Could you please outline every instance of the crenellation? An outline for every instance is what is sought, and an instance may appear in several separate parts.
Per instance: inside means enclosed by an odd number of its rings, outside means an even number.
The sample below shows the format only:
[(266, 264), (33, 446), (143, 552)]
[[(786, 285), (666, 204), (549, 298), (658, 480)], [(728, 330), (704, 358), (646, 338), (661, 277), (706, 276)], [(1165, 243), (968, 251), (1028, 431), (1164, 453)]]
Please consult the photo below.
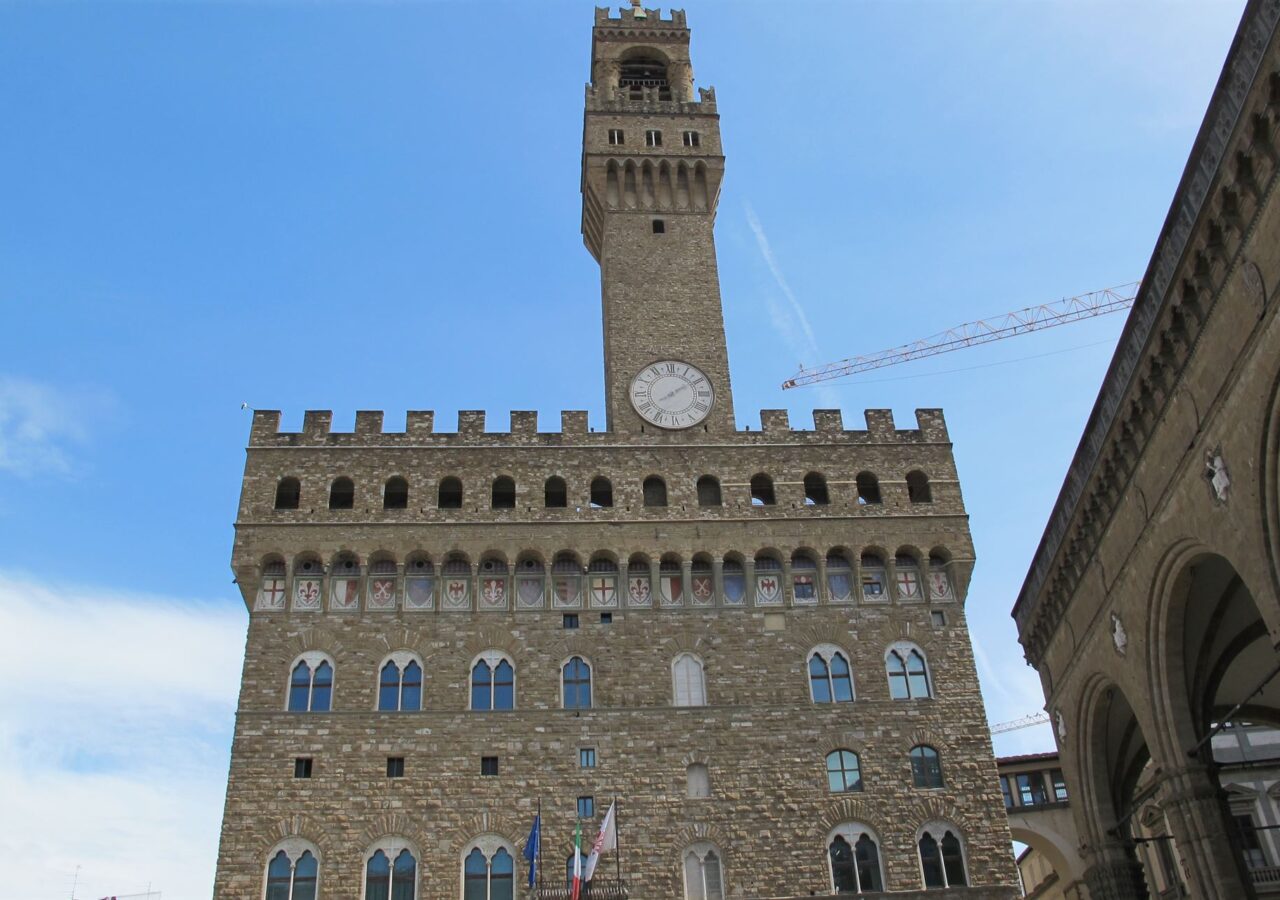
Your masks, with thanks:
[(916, 419), (919, 432), (925, 440), (933, 442), (946, 443), (950, 441), (943, 410), (936, 408), (924, 408), (915, 410)]
[(760, 412), (761, 430), (766, 433), (773, 432), (787, 432), (791, 430), (789, 420), (789, 412), (785, 409), (762, 409)]
[(254, 446), (274, 442), (273, 439), (280, 433), (281, 411), (277, 410), (253, 410), (250, 438), (250, 445)]
[(384, 413), (380, 411), (356, 411), (354, 435), (365, 436), (379, 435), (383, 433), (383, 423)]
[(306, 410), (304, 414), (302, 437), (308, 440), (317, 440), (326, 437), (330, 434), (332, 422), (332, 412), (328, 410)]
[(595, 25), (613, 28), (622, 27), (629, 24), (634, 24), (651, 26), (660, 24), (680, 28), (686, 28), (686, 12), (681, 9), (670, 9), (668, 18), (663, 17), (661, 8), (651, 9), (628, 6), (617, 9), (618, 15), (613, 15), (614, 10), (610, 7), (595, 7)]
[(406, 413), (406, 437), (412, 441), (420, 440), (431, 435), (434, 430), (434, 411), (411, 410)]
[(486, 412), (482, 410), (459, 410), (457, 418), (457, 434), (461, 437), (472, 437), (485, 434)]
[(838, 409), (815, 409), (812, 413), (815, 431), (826, 433), (839, 432), (844, 431), (842, 411)]
[(538, 411), (510, 411), (510, 431), (513, 436), (522, 437), (530, 437), (538, 434)]
[(895, 426), (894, 415), (892, 409), (866, 409), (864, 413), (868, 431), (872, 438), (892, 441), (897, 433)]
[(583, 410), (563, 410), (561, 414), (561, 434), (566, 435), (588, 435), (588, 412)]

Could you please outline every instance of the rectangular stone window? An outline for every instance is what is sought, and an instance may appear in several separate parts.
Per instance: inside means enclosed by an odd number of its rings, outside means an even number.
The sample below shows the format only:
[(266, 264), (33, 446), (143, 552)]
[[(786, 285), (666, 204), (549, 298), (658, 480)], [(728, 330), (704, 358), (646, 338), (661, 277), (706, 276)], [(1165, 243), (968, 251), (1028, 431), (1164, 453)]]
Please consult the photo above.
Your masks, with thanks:
[(567, 614), (569, 613), (563, 615), (563, 629), (579, 629), (579, 614)]
[(596, 768), (596, 752), (595, 748), (580, 748), (579, 755), (579, 765), (583, 768)]
[(483, 756), (481, 759), (481, 775), (488, 777), (495, 777), (499, 775), (499, 758), (496, 756)]
[(1005, 808), (1009, 810), (1014, 808), (1013, 796), (1011, 792), (1008, 776), (1003, 775), (999, 775), (999, 782), (1004, 801)]
[(605, 625), (612, 624), (613, 620), (613, 614), (610, 612), (602, 612), (600, 615), (600, 624)]
[(1053, 769), (1050, 773), (1050, 778), (1055, 802), (1064, 802), (1068, 800), (1067, 790), (1064, 777), (1061, 769)]
[(651, 130), (646, 130), (646, 145), (650, 147), (658, 147), (662, 146), (662, 132), (659, 130)]
[(386, 773), (388, 778), (400, 778), (404, 777), (405, 767), (405, 762), (404, 757), (388, 757), (387, 762)]
[(608, 129), (608, 143), (611, 145), (623, 145), (625, 142), (625, 137), (622, 129)]
[(588, 819), (594, 817), (594, 798), (591, 796), (579, 796), (577, 799), (577, 816), (581, 819)]
[(657, 234), (665, 234), (665, 221), (662, 219), (653, 219), (651, 223), (652, 233)]
[(696, 131), (683, 131), (683, 143), (685, 147), (693, 147), (695, 148), (700, 146), (700, 134)]
[(300, 757), (295, 759), (294, 774), (294, 778), (307, 779), (312, 777), (313, 762), (312, 758)]
[(931, 611), (931, 619), (934, 627), (944, 627), (946, 624), (946, 619), (945, 612), (944, 611)]

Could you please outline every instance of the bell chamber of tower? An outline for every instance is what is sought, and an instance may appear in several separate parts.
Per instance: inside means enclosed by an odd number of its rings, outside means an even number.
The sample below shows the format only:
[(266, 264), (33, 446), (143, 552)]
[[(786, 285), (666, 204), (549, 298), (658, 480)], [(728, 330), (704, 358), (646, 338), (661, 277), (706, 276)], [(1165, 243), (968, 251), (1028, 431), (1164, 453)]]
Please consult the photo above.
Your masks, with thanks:
[(586, 91), (583, 144), (583, 240), (601, 267), (607, 419), (609, 430), (624, 433), (724, 434), (735, 430), (713, 229), (724, 164), (714, 90), (694, 90), (689, 30), (681, 10), (663, 19), (660, 11), (632, 7), (613, 19), (607, 9), (597, 9), (592, 43), (591, 80)]

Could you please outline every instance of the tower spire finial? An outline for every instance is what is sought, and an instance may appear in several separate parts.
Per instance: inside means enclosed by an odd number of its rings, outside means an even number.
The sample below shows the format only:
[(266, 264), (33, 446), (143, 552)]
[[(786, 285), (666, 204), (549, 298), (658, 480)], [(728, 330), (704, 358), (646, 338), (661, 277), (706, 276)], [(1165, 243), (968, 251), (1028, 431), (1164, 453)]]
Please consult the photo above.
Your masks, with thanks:
[(647, 15), (642, 5), (643, 0), (631, 0), (633, 11), (633, 16), (636, 18), (646, 18)]

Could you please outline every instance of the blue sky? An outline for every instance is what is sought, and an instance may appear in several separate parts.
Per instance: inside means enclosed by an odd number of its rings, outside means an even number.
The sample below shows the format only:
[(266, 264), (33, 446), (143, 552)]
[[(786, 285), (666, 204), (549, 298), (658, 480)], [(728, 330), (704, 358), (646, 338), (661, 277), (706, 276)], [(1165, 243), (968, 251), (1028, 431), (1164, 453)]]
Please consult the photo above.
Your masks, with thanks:
[[(382, 409), (397, 428), (406, 409), (434, 409), (445, 428), (458, 408), (489, 410), (490, 427), (504, 428), (508, 409), (540, 409), (545, 427), (557, 427), (560, 409), (586, 408), (603, 428), (598, 268), (580, 242), (578, 186), (583, 84), (589, 76), (590, 2), (194, 2), (0, 2), (0, 304), (8, 338), (0, 372), (0, 674), (12, 688), (0, 703), (0, 900), (67, 897), (78, 864), (80, 897), (162, 888), (166, 899), (209, 896), (245, 618), (227, 567), (248, 419), (239, 404), (282, 409), (291, 428), (308, 408), (334, 409), (336, 427), (351, 427), (356, 409)], [(808, 423), (812, 407), (841, 406), (854, 426), (865, 408), (891, 407), (907, 426), (916, 407), (945, 407), (979, 556), (967, 608), (992, 722), (1036, 711), (1043, 702), (1007, 617), (1123, 324), (1118, 315), (804, 391), (779, 391), (796, 367), (894, 346), (964, 321), (1132, 280), (1142, 275), (1244, 4), (1232, 2), (710, 2), (688, 3), (697, 84), (717, 87), (728, 166), (716, 228), (738, 422), (756, 426), (759, 408), (790, 407), (793, 423)], [(1001, 738), (1002, 753), (1051, 748), (1048, 727)]]

